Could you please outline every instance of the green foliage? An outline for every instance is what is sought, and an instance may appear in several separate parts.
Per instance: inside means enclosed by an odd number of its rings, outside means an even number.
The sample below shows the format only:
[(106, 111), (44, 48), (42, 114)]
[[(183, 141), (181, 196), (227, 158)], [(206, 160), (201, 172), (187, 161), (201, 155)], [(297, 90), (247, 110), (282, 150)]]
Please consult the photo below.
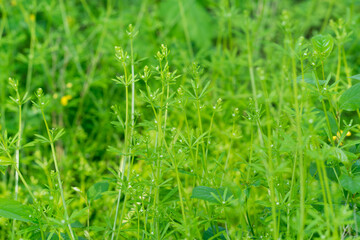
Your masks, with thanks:
[(103, 193), (107, 191), (109, 187), (109, 183), (107, 182), (98, 182), (93, 185), (88, 189), (87, 194), (88, 201), (93, 201), (101, 198)]
[(360, 107), (360, 83), (359, 83), (355, 85), (346, 90), (341, 96), (339, 100), (339, 107), (344, 110), (349, 111), (354, 111), (359, 109)]
[(0, 166), (5, 166), (12, 165), (14, 163), (13, 160), (8, 158), (9, 157), (0, 156)]
[(225, 232), (226, 229), (220, 226), (212, 226), (214, 227), (210, 227), (204, 232), (203, 237), (204, 240), (216, 239), (217, 240), (225, 240), (224, 234), (221, 232)]
[(202, 186), (197, 186), (192, 190), (192, 194), (191, 198), (194, 198), (207, 201), (213, 203), (221, 204), (225, 204), (226, 202), (227, 201), (233, 197), (232, 193), (227, 189), (220, 188), (218, 189)]
[(360, 5), (355, 1), (286, 0), (282, 1), (189, 0), (79, 1), (49, 0), (34, 1), (14, 0), (0, 1), (0, 172), (0, 240), (19, 239), (249, 239), (354, 239), (359, 233), (360, 114), (359, 65)]
[(360, 193), (360, 176), (358, 175), (353, 176), (349, 176), (344, 174), (344, 175), (341, 176), (340, 179), (341, 186), (346, 190), (353, 194)]
[(21, 221), (26, 222), (33, 222), (33, 220), (32, 215), (33, 211), (32, 207), (25, 205), (24, 205), (17, 201), (10, 199), (6, 199), (0, 198), (0, 216), (7, 218)]
[(332, 51), (334, 46), (334, 42), (333, 38), (329, 35), (316, 35), (318, 36), (314, 36), (311, 40), (313, 47), (315, 51), (315, 55), (317, 55), (322, 59), (326, 58), (330, 55)]

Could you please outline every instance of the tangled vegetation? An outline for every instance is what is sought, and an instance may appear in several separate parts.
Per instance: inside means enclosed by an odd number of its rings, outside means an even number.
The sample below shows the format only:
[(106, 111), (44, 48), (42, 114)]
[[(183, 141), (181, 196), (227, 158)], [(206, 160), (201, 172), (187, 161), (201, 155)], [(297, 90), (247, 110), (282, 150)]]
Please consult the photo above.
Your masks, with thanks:
[(360, 213), (357, 206), (360, 200), (360, 82), (360, 2), (356, 0), (337, 1), (333, 0), (256, 0), (126, 0), (122, 1), (0, 0), (0, 171), (0, 239), (112, 239), (359, 239)]

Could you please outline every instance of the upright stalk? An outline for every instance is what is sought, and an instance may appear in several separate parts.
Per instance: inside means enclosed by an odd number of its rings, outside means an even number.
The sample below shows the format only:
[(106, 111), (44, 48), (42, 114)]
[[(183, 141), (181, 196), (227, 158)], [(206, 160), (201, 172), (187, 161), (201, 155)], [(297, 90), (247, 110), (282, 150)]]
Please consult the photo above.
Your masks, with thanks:
[(335, 78), (336, 85), (335, 90), (337, 91), (339, 83), (340, 76), (341, 66), (341, 44), (339, 40), (337, 45), (338, 49), (337, 56), (338, 60), (337, 67), (336, 76), (336, 80)]
[[(15, 155), (16, 164), (16, 168), (19, 169), (20, 169), (19, 162), (20, 164), (20, 152), (22, 133), (22, 106), (21, 106), (19, 93), (17, 91), (17, 100), (19, 101), (18, 108), (18, 117), (19, 115), (18, 124), (18, 136)], [(19, 176), (17, 170), (15, 173), (15, 199), (16, 201), (18, 197), (19, 187)]]
[[(125, 153), (128, 153), (129, 141), (129, 133), (128, 135), (129, 129), (129, 101), (128, 97), (129, 93), (128, 86), (128, 78), (127, 74), (126, 65), (124, 61), (123, 63), (124, 74), (125, 82), (125, 106), (126, 110), (125, 123)], [(116, 207), (115, 215), (112, 232), (111, 240), (113, 240), (115, 236), (117, 219), (118, 217), (120, 202), (121, 197), (122, 189), (123, 186), (121, 186), (118, 192)], [(121, 173), (121, 179), (123, 182), (127, 159), (130, 157), (126, 155), (120, 160), (119, 171), (120, 169), (119, 176)]]
[[(335, 143), (332, 137), (332, 132), (330, 122), (328, 115), (327, 110), (325, 103), (325, 102), (322, 98), (321, 101), (323, 109), (325, 116), (326, 121), (328, 130), (328, 136), (331, 142), (332, 146), (335, 146)], [(319, 94), (321, 94), (321, 88), (319, 80), (315, 71), (315, 77), (318, 90)], [(323, 61), (321, 62), (322, 72), (323, 77), (325, 80), (324, 73), (324, 66)]]
[[(255, 82), (254, 69), (253, 64), (252, 49), (250, 39), (250, 35), (249, 30), (246, 26), (245, 31), (246, 39), (248, 54), (247, 52), (248, 60), (248, 65), (250, 77), (252, 92), (253, 98), (255, 105), (255, 109), (257, 113), (259, 111), (259, 108), (257, 98), (257, 91)], [(260, 142), (263, 147), (263, 140), (261, 130), (259, 124), (258, 126), (258, 133)]]
[[(295, 58), (296, 57), (292, 56), (292, 73), (294, 93), (294, 99), (296, 115), (296, 129), (297, 135), (296, 156), (297, 154), (299, 159), (300, 191), (300, 222), (298, 240), (304, 239), (305, 214), (305, 180), (304, 165), (304, 161), (302, 147), (302, 141), (301, 118), (301, 114), (302, 115), (300, 111), (301, 109), (299, 105), (298, 97), (299, 95), (297, 79), (296, 72), (296, 67)], [(302, 100), (302, 95), (300, 92), (300, 96)], [(302, 73), (302, 77), (303, 79), (303, 75)]]
[[(15, 157), (15, 163), (17, 171), (16, 169), (15, 173), (15, 194), (14, 199), (16, 200), (18, 199), (19, 187), (19, 171), (18, 171), (20, 168), (19, 164), (20, 162), (20, 149), (21, 145), (22, 129), (22, 110), (20, 97), (18, 91), (16, 90), (17, 99), (15, 100), (18, 100), (18, 117), (19, 115), (18, 124), (18, 137), (16, 146)], [(12, 237), (14, 237), (16, 221), (15, 219), (13, 222), (12, 230), (13, 232)]]
[[(133, 37), (130, 37), (131, 53), (131, 67), (132, 81), (131, 79), (132, 85), (132, 89), (131, 108), (131, 131), (129, 140), (130, 142), (130, 153), (131, 151), (131, 147), (133, 139), (135, 120), (135, 83), (134, 64), (134, 60), (133, 41)], [(129, 164), (128, 173), (128, 177), (130, 173), (130, 166)]]
[(64, 193), (59, 170), (58, 163), (55, 150), (53, 137), (50, 131), (47, 121), (45, 117), (44, 111), (45, 110), (41, 109), (41, 113), (46, 127), (47, 133), (49, 140), (51, 148), (53, 160), (54, 160), (55, 169), (57, 177), (57, 179), (60, 191), (62, 201), (64, 210), (65, 220), (67, 224), (70, 235), (72, 240), (75, 240), (75, 238), (71, 225), (69, 221), (69, 216), (67, 210), (66, 202), (65, 200)]

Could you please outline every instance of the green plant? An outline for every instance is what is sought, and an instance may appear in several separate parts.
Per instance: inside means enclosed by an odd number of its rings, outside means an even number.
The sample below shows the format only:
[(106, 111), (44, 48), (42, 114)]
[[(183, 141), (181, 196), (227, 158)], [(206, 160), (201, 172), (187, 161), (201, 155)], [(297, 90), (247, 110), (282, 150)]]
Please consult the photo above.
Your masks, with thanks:
[[(0, 0), (0, 171), (0, 239), (209, 239), (358, 239), (360, 219), (359, 205), (360, 103), (358, 44), (360, 20), (358, 1), (250, 1), (221, 0), (193, 1), (172, 0), (114, 1)], [(34, 105), (26, 104), (30, 98), (26, 93), (36, 91)]]

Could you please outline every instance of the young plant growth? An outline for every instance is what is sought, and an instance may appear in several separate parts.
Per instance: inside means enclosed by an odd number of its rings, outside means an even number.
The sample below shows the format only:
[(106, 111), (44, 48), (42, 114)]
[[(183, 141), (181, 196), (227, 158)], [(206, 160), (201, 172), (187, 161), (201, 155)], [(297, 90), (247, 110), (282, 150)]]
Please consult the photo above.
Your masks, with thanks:
[(235, 1), (231, 0), (211, 1), (154, 0), (132, 1), (59, 1), (54, 0), (32, 1), (0, 1), (0, 171), (0, 239), (112, 239), (359, 239), (360, 215), (358, 208), (360, 200), (360, 82), (359, 42), (360, 6), (357, 1)]

